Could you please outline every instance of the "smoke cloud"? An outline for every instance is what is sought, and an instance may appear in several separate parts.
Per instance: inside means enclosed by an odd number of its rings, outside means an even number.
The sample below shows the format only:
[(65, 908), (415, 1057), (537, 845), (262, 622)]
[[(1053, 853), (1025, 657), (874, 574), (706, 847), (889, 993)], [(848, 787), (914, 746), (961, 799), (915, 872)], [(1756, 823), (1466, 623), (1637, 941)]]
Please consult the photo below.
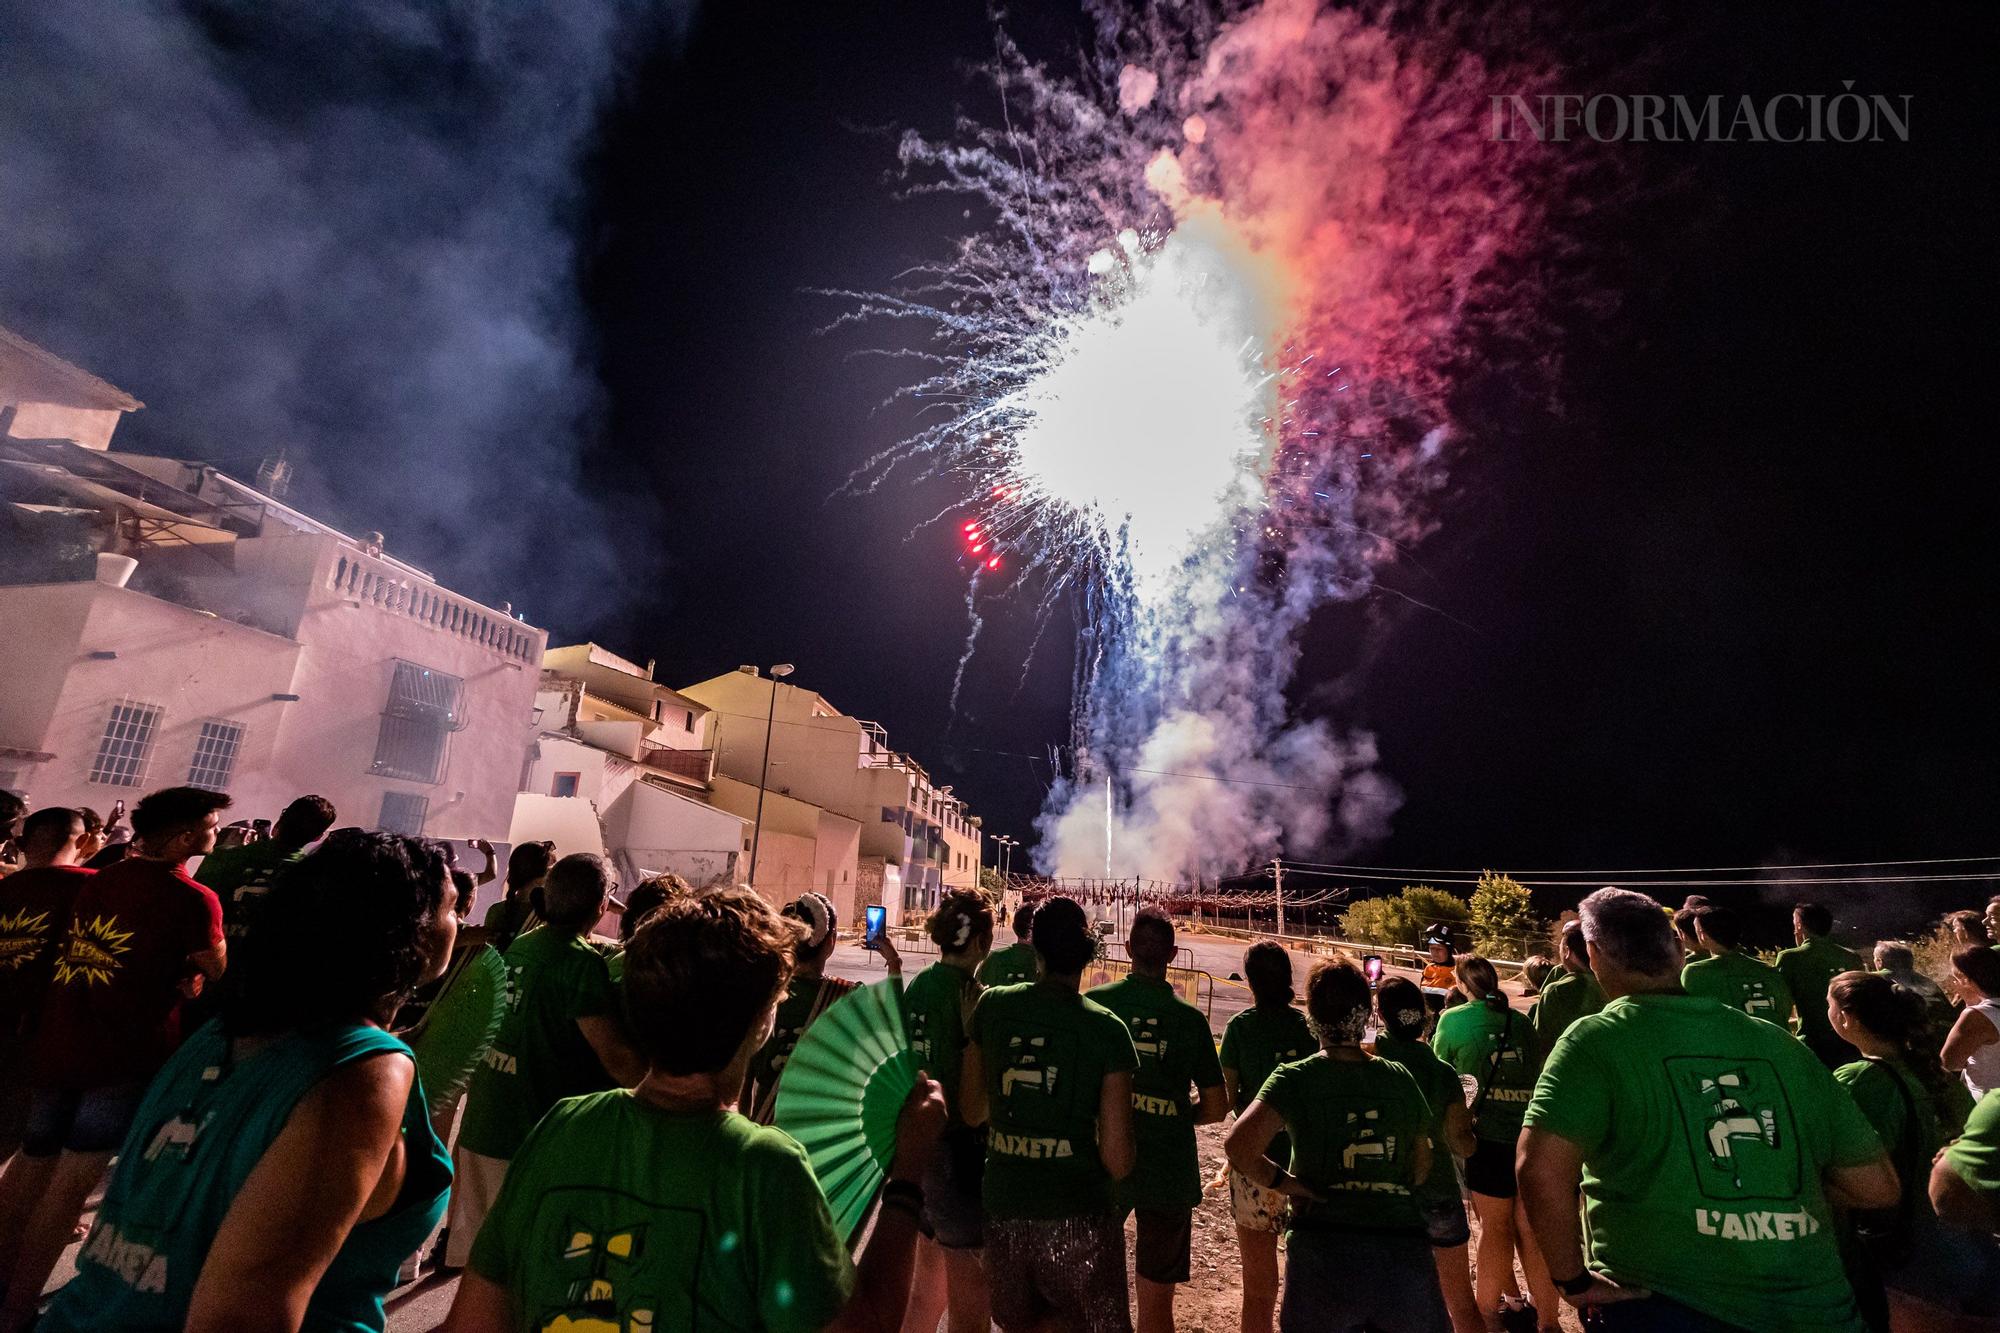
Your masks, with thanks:
[(599, 1), (368, 0), (332, 5), (260, 5), (247, 0), (66, 0), (61, 5), (10, 5), (0, 17), (0, 201), (9, 223), (0, 254), (0, 321), (131, 390), (150, 406), (121, 430), (122, 447), (210, 460), (246, 479), (262, 457), (284, 451), (299, 470), (299, 502), (351, 527), (384, 530), (392, 551), (430, 566), (465, 591), (548, 613), (555, 598), (632, 577), (629, 548), (613, 553), (610, 515), (580, 484), (579, 455), (599, 407), (576, 290), (580, 166), (623, 52), (676, 30), (685, 9)]

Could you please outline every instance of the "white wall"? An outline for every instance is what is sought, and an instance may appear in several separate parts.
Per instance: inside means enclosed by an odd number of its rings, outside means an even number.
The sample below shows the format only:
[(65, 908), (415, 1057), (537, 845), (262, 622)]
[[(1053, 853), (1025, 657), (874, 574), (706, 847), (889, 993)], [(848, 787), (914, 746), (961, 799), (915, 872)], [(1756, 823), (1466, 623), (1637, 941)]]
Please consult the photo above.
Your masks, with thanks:
[[(405, 791), (428, 801), (424, 832), (435, 837), (506, 839), (529, 740), (542, 632), (403, 574), (326, 534), (243, 539), (219, 556), (237, 571), (201, 556), (181, 556), (177, 573), (205, 560), (214, 573), (184, 580), (213, 615), (108, 584), (76, 583), (0, 587), (0, 663), (9, 683), (0, 693), (0, 745), (55, 755), (17, 779), (34, 802), (105, 806), (186, 780), (196, 737), (207, 717), (239, 722), (246, 730), (229, 791), (242, 817), (272, 817), (295, 796), (313, 791), (334, 801), (340, 824), (376, 825), (385, 790)], [(450, 737), (440, 778), (431, 784), (401, 781), (370, 772), (397, 657), (462, 678), (461, 729)], [(163, 706), (162, 727), (142, 783), (129, 789), (88, 782), (112, 702), (125, 697)], [(332, 587), (337, 559), (397, 579), (398, 587), (361, 594)], [(294, 629), (293, 638), (233, 622), (230, 614)], [(425, 609), (459, 610), (455, 629)]]

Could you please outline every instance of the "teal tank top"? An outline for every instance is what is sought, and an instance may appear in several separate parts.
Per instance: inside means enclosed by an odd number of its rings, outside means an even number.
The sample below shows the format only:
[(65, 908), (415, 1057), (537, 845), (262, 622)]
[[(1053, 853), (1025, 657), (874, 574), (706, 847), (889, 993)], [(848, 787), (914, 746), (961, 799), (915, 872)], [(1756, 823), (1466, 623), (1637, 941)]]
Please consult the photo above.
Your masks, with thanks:
[[(153, 1080), (121, 1149), (113, 1180), (78, 1257), (77, 1275), (58, 1293), (38, 1329), (51, 1333), (111, 1330), (181, 1330), (207, 1253), (235, 1197), (300, 1100), (332, 1070), (382, 1052), (412, 1055), (401, 1039), (361, 1023), (287, 1036), (247, 1058), (230, 1063), (219, 1021), (205, 1025), (185, 1042)], [(414, 1081), (401, 1129), (407, 1154), (403, 1189), (387, 1214), (354, 1227), (312, 1295), (302, 1327), (310, 1333), (379, 1333), (385, 1326), (382, 1298), (394, 1287), (398, 1267), (427, 1237), (444, 1209), (452, 1173), (447, 1155), (433, 1130), (419, 1079)]]

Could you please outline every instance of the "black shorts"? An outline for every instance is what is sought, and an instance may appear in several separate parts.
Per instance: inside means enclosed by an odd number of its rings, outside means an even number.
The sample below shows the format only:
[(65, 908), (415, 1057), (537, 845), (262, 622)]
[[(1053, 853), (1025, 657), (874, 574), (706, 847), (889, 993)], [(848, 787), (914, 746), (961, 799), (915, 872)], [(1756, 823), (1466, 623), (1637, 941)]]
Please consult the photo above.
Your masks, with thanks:
[(1474, 1193), (1495, 1198), (1511, 1199), (1516, 1197), (1516, 1142), (1479, 1139), (1472, 1155), (1466, 1159), (1464, 1176), (1467, 1189)]
[(924, 1206), (919, 1225), (923, 1234), (945, 1249), (980, 1249), (984, 1243), (984, 1213), (982, 1195), (986, 1140), (986, 1129), (954, 1124), (947, 1127), (923, 1180)]
[(1189, 1282), (1191, 1274), (1191, 1208), (1135, 1207), (1136, 1234), (1134, 1269), (1138, 1277), (1157, 1284), (1170, 1285)]

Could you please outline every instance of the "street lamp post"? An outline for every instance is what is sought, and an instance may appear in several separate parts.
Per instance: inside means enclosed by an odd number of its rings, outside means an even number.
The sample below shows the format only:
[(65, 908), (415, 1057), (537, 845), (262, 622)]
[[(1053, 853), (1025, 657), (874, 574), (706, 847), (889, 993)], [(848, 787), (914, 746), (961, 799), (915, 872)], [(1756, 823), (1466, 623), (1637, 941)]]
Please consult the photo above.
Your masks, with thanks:
[(767, 720), (767, 726), (753, 832), (753, 841), (748, 876), (749, 884), (754, 888), (761, 837), (761, 817), (768, 776), (771, 742), (775, 716), (775, 706), (779, 680), (793, 673), (794, 666), (790, 663), (773, 665), (770, 669), (772, 680), (771, 697)]

